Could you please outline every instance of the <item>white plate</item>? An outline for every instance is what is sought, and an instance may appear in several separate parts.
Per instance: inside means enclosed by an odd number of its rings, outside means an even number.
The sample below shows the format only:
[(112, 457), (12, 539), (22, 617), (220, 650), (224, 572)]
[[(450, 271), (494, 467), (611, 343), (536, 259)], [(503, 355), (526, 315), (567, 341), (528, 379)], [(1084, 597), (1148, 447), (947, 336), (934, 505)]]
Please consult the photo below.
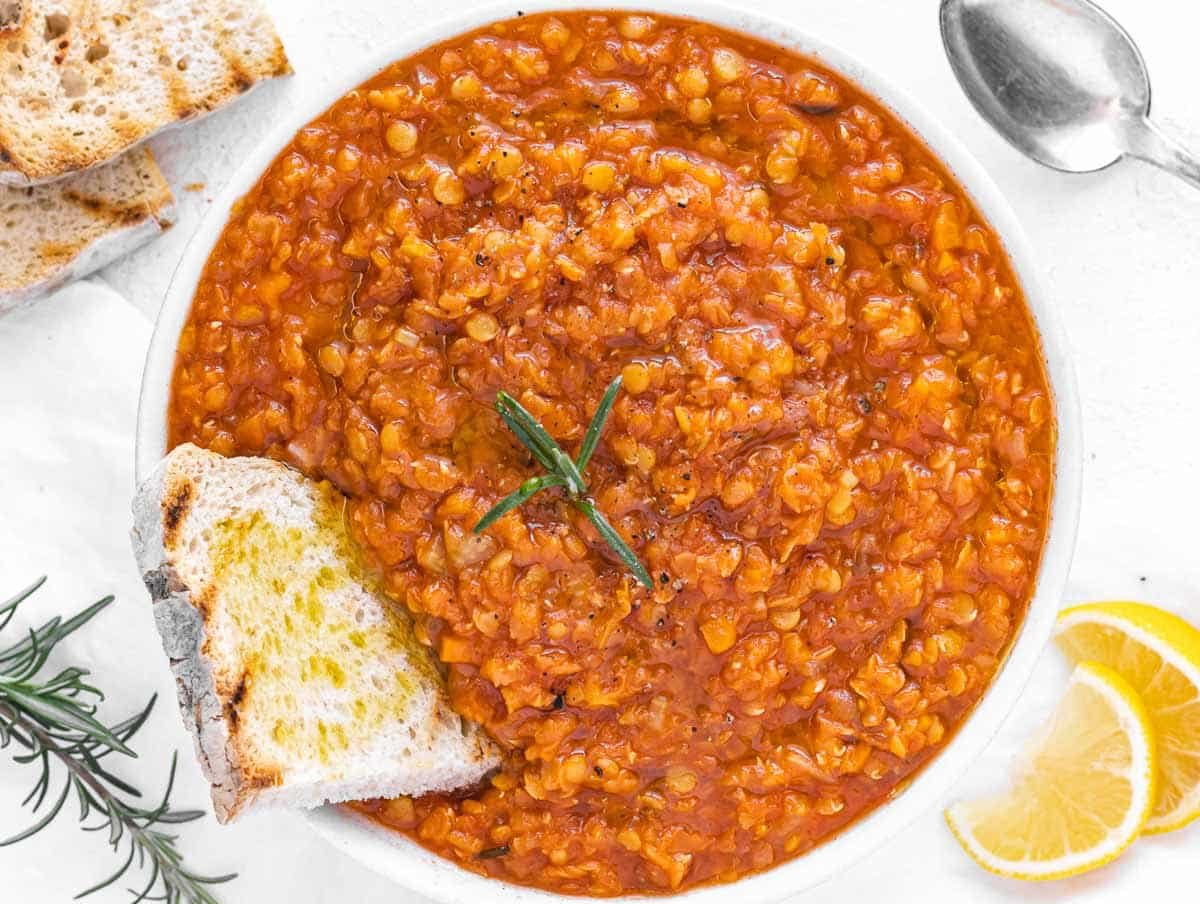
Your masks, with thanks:
[[(702, 887), (673, 897), (691, 904), (740, 904), (770, 902), (807, 889), (843, 871), (894, 836), (938, 801), (980, 754), (1018, 698), (1051, 631), (1068, 574), (1078, 522), (1082, 462), (1079, 407), (1074, 374), (1061, 326), (1038, 276), (1024, 232), (1003, 196), (976, 160), (935, 117), (871, 69), (831, 43), (814, 38), (795, 25), (708, 0), (648, 0), (642, 4), (607, 7), (681, 15), (737, 30), (813, 57), (857, 83), (909, 125), (955, 175), (1004, 244), (1039, 330), (1056, 407), (1059, 433), (1051, 523), (1035, 594), (1015, 643), (983, 699), (940, 754), (901, 793), (810, 853), (732, 884)], [(248, 191), (297, 131), (347, 92), (392, 63), (432, 44), (502, 18), (563, 8), (562, 0), (529, 0), (471, 9), (409, 34), (349, 68), (344, 77), (286, 111), (217, 199), (190, 244), (161, 309), (147, 359), (139, 411), (136, 462), (139, 483), (165, 453), (167, 404), (176, 348), (201, 272), (236, 200)], [(533, 904), (577, 900), (480, 877), (430, 853), (401, 836), (341, 808), (328, 807), (309, 814), (310, 824), (335, 846), (408, 889), (447, 904)], [(662, 898), (628, 897), (619, 900), (653, 902)]]

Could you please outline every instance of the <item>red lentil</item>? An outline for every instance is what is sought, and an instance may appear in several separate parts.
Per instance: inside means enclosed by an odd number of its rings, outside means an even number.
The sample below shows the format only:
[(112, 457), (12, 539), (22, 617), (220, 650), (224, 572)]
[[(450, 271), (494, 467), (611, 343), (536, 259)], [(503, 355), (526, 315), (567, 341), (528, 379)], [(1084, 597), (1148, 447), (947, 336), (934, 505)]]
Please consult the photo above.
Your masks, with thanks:
[[(879, 103), (809, 59), (715, 27), (659, 16), (575, 12), (522, 17), (454, 39), (391, 66), (299, 132), (233, 214), (205, 269), (178, 351), (169, 440), (281, 459), (343, 490), (355, 536), (447, 668), (454, 706), (485, 725), (510, 753), (501, 772), (470, 794), (363, 803), (362, 810), (466, 868), (514, 882), (581, 895), (668, 891), (741, 876), (799, 855), (884, 801), (946, 742), (988, 685), (1028, 606), (1046, 527), (1055, 443), (1054, 415), (1034, 329), (998, 239), (936, 159)], [(588, 524), (548, 491), (476, 537), (472, 525), (537, 469), (490, 409), (498, 388), (512, 392), (568, 450), (576, 448), (605, 384), (621, 372), (625, 384), (588, 475), (598, 503), (657, 578), (652, 593), (635, 583)]]

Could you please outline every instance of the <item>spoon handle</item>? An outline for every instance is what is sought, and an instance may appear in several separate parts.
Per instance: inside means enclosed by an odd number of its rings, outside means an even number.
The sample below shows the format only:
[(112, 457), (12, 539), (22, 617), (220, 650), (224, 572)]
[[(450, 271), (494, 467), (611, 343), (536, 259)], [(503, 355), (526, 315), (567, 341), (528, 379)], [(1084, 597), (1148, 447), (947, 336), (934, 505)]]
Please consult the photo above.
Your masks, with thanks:
[(1163, 132), (1155, 123), (1143, 116), (1130, 121), (1127, 135), (1129, 154), (1155, 165), (1175, 175), (1200, 190), (1200, 159), (1176, 140)]

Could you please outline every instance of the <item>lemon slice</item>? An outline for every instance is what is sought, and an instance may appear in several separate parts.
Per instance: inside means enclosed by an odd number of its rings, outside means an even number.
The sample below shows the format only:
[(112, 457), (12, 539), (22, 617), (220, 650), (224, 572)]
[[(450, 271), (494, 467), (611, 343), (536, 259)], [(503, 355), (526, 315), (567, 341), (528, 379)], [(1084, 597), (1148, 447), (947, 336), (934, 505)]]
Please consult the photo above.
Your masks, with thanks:
[(1019, 766), (1009, 793), (954, 805), (944, 813), (950, 829), (970, 856), (986, 869), (1011, 878), (1036, 880), (1055, 879), (1082, 873), (1111, 861), (1137, 837), (1154, 806), (1156, 759), (1153, 731), (1147, 711), (1133, 688), (1109, 667), (1085, 661), (1074, 670), (1065, 695), (1047, 728)]
[(1070, 659), (1099, 661), (1119, 672), (1140, 694), (1149, 712), (1159, 743), (1159, 799), (1144, 831), (1152, 833), (1172, 831), (1200, 816), (1200, 630), (1174, 615), (1145, 604), (1126, 602), (1092, 603), (1068, 609), (1059, 615), (1055, 639)]

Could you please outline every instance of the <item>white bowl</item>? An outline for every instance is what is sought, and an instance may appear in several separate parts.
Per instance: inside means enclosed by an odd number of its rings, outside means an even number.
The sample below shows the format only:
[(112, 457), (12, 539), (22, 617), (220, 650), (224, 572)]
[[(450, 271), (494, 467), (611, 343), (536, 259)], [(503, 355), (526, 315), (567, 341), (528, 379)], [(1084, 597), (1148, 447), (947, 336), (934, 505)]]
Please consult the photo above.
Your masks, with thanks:
[[(875, 72), (835, 46), (806, 34), (799, 26), (707, 0), (646, 0), (604, 8), (644, 10), (690, 17), (740, 31), (811, 56), (853, 80), (905, 121), (947, 165), (1004, 243), (1039, 330), (1056, 406), (1059, 434), (1051, 523), (1034, 597), (1015, 642), (987, 693), (945, 747), (901, 793), (810, 853), (731, 884), (700, 887), (673, 898), (692, 904), (771, 902), (809, 888), (841, 872), (896, 835), (939, 800), (980, 755), (1018, 699), (1051, 632), (1068, 573), (1078, 522), (1081, 469), (1080, 415), (1075, 379), (1062, 329), (1034, 267), (1032, 253), (1014, 213), (981, 165), (937, 119)], [(518, 0), (512, 3), (474, 8), (409, 33), (350, 68), (342, 78), (290, 108), (232, 178), (193, 237), (161, 309), (146, 363), (139, 412), (135, 465), (139, 483), (166, 452), (166, 416), (176, 345), (206, 260), (224, 226), (233, 203), (248, 191), (298, 130), (344, 94), (393, 62), (452, 36), (516, 14), (565, 8), (564, 0)], [(480, 877), (430, 853), (405, 838), (341, 808), (329, 807), (308, 814), (311, 825), (335, 846), (408, 889), (445, 904), (476, 904), (482, 900), (507, 904), (548, 904), (572, 899)], [(650, 902), (662, 899), (637, 896), (620, 900)]]

